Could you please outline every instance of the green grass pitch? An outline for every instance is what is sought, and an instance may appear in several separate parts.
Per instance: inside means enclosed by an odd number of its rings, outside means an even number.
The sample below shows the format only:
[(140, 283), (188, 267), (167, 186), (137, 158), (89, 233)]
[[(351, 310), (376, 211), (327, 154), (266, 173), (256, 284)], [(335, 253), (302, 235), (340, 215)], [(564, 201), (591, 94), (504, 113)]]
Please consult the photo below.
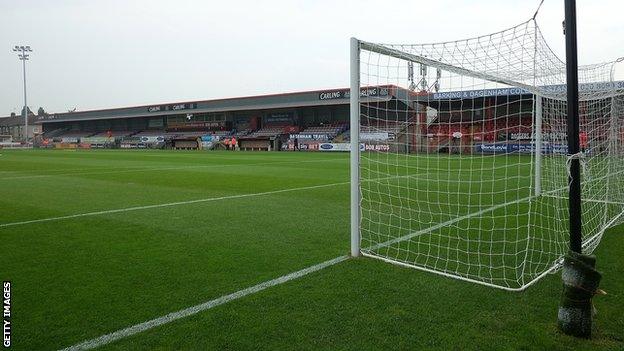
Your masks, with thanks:
[[(0, 279), (12, 281), (12, 341), (14, 350), (51, 350), (60, 349), (207, 301), (348, 253), (349, 249), (349, 154), (331, 153), (261, 153), (99, 150), (81, 151), (0, 150)], [(624, 229), (620, 226), (607, 231), (597, 251), (599, 268), (603, 273), (602, 287), (609, 295), (596, 297), (595, 339), (580, 340), (560, 334), (556, 327), (556, 312), (561, 289), (560, 274), (550, 275), (522, 293), (507, 292), (365, 258), (351, 259), (298, 279), (103, 346), (101, 350), (391, 350), (395, 349), (482, 350), (624, 350)], [(7, 226), (3, 224), (74, 215), (107, 210), (102, 214)], [(184, 204), (109, 212), (113, 210), (178, 202)]]

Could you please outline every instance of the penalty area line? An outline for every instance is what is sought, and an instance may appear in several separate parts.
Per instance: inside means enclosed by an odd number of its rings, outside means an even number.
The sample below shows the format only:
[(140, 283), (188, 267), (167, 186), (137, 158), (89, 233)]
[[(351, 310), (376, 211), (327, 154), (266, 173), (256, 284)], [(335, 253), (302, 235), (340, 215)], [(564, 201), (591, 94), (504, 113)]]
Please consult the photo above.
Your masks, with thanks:
[(336, 183), (332, 183), (310, 186), (293, 188), (289, 188), (263, 192), (224, 196), (199, 199), (184, 201), (165, 203), (149, 205), (123, 208), (90, 212), (76, 214), (63, 216), (43, 218), (24, 221), (0, 224), (0, 228), (10, 227), (29, 224), (69, 219), (102, 215), (141, 210), (192, 204), (210, 202), (222, 200), (244, 198), (276, 194), (296, 191), (316, 189), (341, 185), (349, 184), (349, 182), (340, 182)]
[[(176, 206), (216, 201), (270, 195), (282, 193), (331, 187), (350, 184), (350, 181), (340, 182), (301, 187), (281, 189), (270, 191), (226, 196), (206, 198), (191, 200), (157, 204), (97, 211), (54, 217), (42, 218), (23, 221), (4, 223), (0, 223), (0, 229), (3, 228), (45, 222), (55, 221), (78, 218), (134, 211)], [(413, 175), (395, 176), (363, 180), (362, 182), (375, 182), (383, 180), (395, 179), (418, 176), (418, 173)]]
[(180, 319), (185, 318), (241, 298), (287, 282), (321, 270), (347, 260), (348, 256), (344, 255), (288, 274), (235, 292), (206, 302), (141, 323), (89, 340), (84, 341), (75, 345), (63, 349), (60, 351), (69, 351), (88, 350), (99, 347), (162, 325), (170, 323)]

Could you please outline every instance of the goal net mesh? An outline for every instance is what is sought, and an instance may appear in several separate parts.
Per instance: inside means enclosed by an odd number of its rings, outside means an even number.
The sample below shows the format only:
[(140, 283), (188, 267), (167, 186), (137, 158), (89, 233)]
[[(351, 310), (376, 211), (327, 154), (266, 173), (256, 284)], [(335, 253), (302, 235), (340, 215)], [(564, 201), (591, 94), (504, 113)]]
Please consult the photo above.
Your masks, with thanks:
[(361, 251), (365, 255), (466, 280), (511, 290), (520, 290), (557, 268), (568, 249), (568, 167), (571, 157), (578, 157), (582, 165), (582, 220), (583, 246), (586, 253), (594, 250), (606, 228), (620, 223), (624, 209), (624, 83), (614, 80), (615, 61), (579, 67), (580, 135), (582, 154), (567, 154), (565, 63), (551, 51), (534, 19), (509, 29), (480, 37), (450, 42), (418, 45), (380, 44), (360, 42), (360, 180), (360, 221)]

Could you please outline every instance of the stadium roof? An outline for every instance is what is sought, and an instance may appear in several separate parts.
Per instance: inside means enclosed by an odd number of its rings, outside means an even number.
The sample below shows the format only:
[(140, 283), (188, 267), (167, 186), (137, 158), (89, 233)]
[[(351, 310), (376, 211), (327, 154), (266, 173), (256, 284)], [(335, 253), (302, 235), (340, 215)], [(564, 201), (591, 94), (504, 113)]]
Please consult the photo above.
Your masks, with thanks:
[[(515, 87), (507, 87), (505, 88), (485, 88), (481, 89), (439, 92), (428, 94), (419, 95), (416, 99), (420, 102), (435, 100), (447, 100), (470, 99), (490, 97), (530, 95), (533, 93), (523, 88)], [(591, 92), (604, 91), (615, 88), (620, 90), (624, 89), (624, 81), (615, 81), (613, 82), (607, 82), (585, 83), (579, 85), (579, 92)], [(548, 92), (562, 93), (566, 93), (566, 85), (553, 85), (541, 87)]]
[[(150, 117), (188, 113), (207, 113), (275, 109), (334, 105), (349, 104), (349, 88), (343, 88), (265, 95), (208, 100), (167, 103), (117, 108), (51, 114), (39, 117), (36, 123), (45, 123), (107, 119)], [(395, 98), (406, 102), (409, 92), (405, 89), (397, 86), (385, 85), (361, 88), (361, 95), (372, 101), (388, 101)]]
[[(436, 109), (445, 111), (452, 110), (460, 110), (465, 108), (476, 109), (484, 108), (486, 98), (495, 98), (500, 103), (504, 102), (519, 101), (525, 99), (528, 101), (532, 100), (533, 93), (525, 89), (517, 87), (506, 87), (504, 88), (488, 88), (469, 90), (448, 91), (432, 93), (416, 94), (414, 98), (416, 102)], [(615, 81), (613, 82), (606, 82), (584, 83), (579, 85), (579, 92), (583, 93), (598, 92), (605, 92), (613, 89), (624, 90), (624, 81)], [(541, 87), (544, 91), (565, 95), (566, 89), (566, 85), (551, 85)]]

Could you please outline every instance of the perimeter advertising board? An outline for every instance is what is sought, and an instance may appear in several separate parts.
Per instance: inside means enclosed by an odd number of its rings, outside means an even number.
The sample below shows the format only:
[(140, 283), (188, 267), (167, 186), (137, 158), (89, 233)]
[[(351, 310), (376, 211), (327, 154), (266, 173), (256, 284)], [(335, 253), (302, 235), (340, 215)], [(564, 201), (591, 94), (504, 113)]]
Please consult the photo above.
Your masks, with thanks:
[[(480, 143), (475, 145), (475, 151), (478, 153), (519, 153), (530, 154), (535, 152), (535, 148), (533, 144), (529, 143)], [(542, 147), (542, 154), (567, 154), (567, 146), (560, 144), (544, 144)]]
[[(350, 150), (350, 143), (318, 143), (318, 151), (328, 151), (349, 152)], [(378, 144), (360, 143), (360, 151), (369, 151), (386, 152), (390, 151), (390, 146), (387, 144)]]

